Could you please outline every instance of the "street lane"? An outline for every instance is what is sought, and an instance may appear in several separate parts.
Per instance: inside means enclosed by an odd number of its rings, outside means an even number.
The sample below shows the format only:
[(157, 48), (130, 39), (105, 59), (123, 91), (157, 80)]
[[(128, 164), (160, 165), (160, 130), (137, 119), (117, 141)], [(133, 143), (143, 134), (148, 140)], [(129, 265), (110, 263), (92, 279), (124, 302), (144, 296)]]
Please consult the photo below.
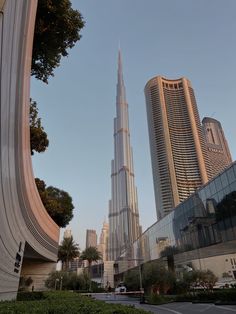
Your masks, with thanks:
[(156, 305), (140, 304), (138, 299), (132, 298), (128, 296), (124, 295), (115, 295), (112, 293), (108, 294), (91, 294), (95, 299), (104, 301), (110, 303), (119, 303), (125, 305), (133, 305), (137, 308), (149, 311), (152, 313), (163, 314), (198, 314), (196, 313), (203, 314), (231, 314), (236, 313), (236, 305), (231, 305), (217, 306), (213, 304), (205, 303), (201, 303), (193, 304), (190, 302), (176, 302), (160, 305)]

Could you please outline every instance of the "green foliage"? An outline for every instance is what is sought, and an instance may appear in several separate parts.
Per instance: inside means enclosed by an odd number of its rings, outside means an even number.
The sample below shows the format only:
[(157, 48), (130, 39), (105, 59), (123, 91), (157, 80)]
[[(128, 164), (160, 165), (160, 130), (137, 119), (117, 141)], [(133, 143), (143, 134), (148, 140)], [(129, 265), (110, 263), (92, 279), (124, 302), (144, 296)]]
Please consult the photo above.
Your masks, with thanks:
[(139, 291), (140, 289), (140, 281), (139, 270), (137, 269), (134, 269), (130, 270), (125, 273), (124, 280), (125, 286), (126, 286), (128, 291)]
[(32, 67), (31, 74), (46, 83), (48, 83), (49, 76), (53, 76), (54, 69), (59, 66), (60, 62), (62, 56), (67, 56), (68, 54), (67, 50), (73, 47), (77, 41), (81, 38), (80, 31), (84, 27), (84, 22), (81, 14), (79, 11), (72, 9), (70, 0), (39, 0), (36, 18), (34, 39), (32, 59)]
[(155, 292), (166, 293), (173, 289), (174, 285), (175, 285), (176, 279), (174, 273), (173, 273), (169, 271), (162, 265), (155, 262), (149, 262), (151, 263), (144, 264), (142, 274), (143, 272), (143, 285), (145, 289), (146, 290)]
[(222, 272), (222, 278), (229, 278), (234, 279), (231, 277), (233, 276), (228, 273), (229, 272), (224, 272), (223, 274)]
[(42, 291), (35, 291), (37, 292), (33, 291), (35, 292), (18, 292), (17, 297), (17, 301), (26, 301), (41, 300), (46, 298), (43, 293)]
[(175, 299), (161, 295), (154, 293), (152, 293), (146, 297), (146, 299), (147, 303), (151, 304), (155, 304), (155, 305), (168, 303), (173, 301)]
[(80, 257), (83, 260), (87, 260), (89, 264), (90, 266), (92, 262), (97, 262), (97, 261), (102, 259), (102, 255), (98, 250), (96, 247), (89, 247), (85, 249), (82, 253)]
[(71, 237), (65, 238), (64, 238), (59, 246), (58, 253), (58, 260), (62, 261), (63, 265), (65, 265), (65, 270), (68, 270), (69, 268), (69, 262), (73, 260), (74, 258), (79, 257), (80, 254), (78, 245), (74, 242), (72, 235)]
[(45, 286), (50, 289), (59, 289), (60, 287), (61, 281), (62, 279), (62, 289), (65, 290), (81, 290), (88, 291), (89, 284), (89, 280), (87, 274), (83, 274), (77, 275), (76, 273), (63, 271), (53, 271), (55, 272), (51, 272), (45, 282)]
[[(90, 279), (87, 272), (86, 272), (84, 268), (83, 273), (79, 274), (78, 277), (81, 284), (81, 285), (79, 290), (83, 290), (88, 291), (89, 289), (90, 283)], [(96, 289), (96, 287), (92, 287), (95, 289)]]
[(71, 196), (66, 192), (57, 188), (50, 186), (46, 188), (46, 185), (43, 180), (36, 178), (35, 180), (38, 190), (39, 193), (44, 206), (51, 217), (57, 224), (60, 227), (65, 227), (70, 221), (73, 217), (73, 210), (74, 206), (73, 205)]
[(185, 272), (183, 276), (183, 279), (186, 283), (188, 287), (188, 288), (193, 287), (199, 287), (205, 289), (212, 289), (215, 284), (217, 280), (217, 278), (212, 271), (208, 270), (204, 271), (200, 270), (196, 270), (189, 272)]
[(179, 295), (174, 299), (177, 301), (202, 301), (207, 302), (226, 301), (230, 302), (236, 300), (236, 289), (225, 289), (221, 290), (214, 290), (208, 291), (210, 290), (204, 291), (188, 294), (183, 295)]
[(42, 126), (41, 122), (41, 118), (38, 117), (38, 112), (37, 103), (31, 99), (30, 100), (30, 137), (31, 151), (31, 155), (33, 155), (35, 151), (36, 152), (41, 153), (39, 152), (44, 152), (47, 148), (49, 144), (49, 140), (48, 139), (47, 134)]
[(102, 259), (102, 255), (98, 250), (96, 247), (88, 247), (82, 252), (80, 258), (83, 260), (87, 260), (88, 262), (88, 271), (90, 279), (90, 283), (89, 290), (92, 291), (91, 273), (91, 268), (92, 262), (97, 262), (97, 261)]
[(72, 203), (72, 199), (70, 195), (66, 192), (55, 187), (51, 186), (50, 186), (46, 188), (47, 194), (47, 201), (46, 206), (45, 206), (49, 214), (60, 227), (65, 227), (70, 221), (73, 217), (73, 209), (74, 207)]
[(21, 276), (20, 278), (19, 285), (19, 291), (24, 291), (28, 289), (28, 288), (33, 282), (32, 278), (30, 276), (28, 277)]
[(55, 292), (42, 292), (42, 300), (30, 301), (4, 302), (0, 303), (0, 314), (10, 314), (14, 313), (23, 314), (27, 313), (36, 314), (63, 314), (67, 313), (74, 314), (80, 313), (81, 314), (143, 314), (147, 313), (146, 311), (137, 309), (132, 306), (127, 306), (116, 304), (110, 304), (100, 301), (96, 301), (91, 298), (86, 297), (80, 295), (76, 293), (63, 291), (59, 291)]
[(174, 287), (174, 289), (172, 290), (174, 290), (176, 294), (183, 294), (188, 292), (189, 288), (189, 283), (188, 283), (184, 280), (182, 279), (178, 279), (180, 280), (176, 280)]

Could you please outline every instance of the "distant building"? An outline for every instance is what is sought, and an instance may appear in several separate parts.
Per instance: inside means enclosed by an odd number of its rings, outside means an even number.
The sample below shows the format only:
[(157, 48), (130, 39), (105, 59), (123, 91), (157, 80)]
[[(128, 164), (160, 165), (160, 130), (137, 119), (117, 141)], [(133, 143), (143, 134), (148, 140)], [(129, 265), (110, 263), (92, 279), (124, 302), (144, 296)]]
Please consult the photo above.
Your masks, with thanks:
[(78, 257), (76, 258), (75, 258), (69, 262), (69, 271), (72, 271), (77, 272), (79, 268), (83, 268), (84, 264), (84, 261), (82, 260)]
[(205, 117), (202, 122), (206, 140), (208, 153), (212, 171), (213, 176), (215, 176), (226, 168), (232, 163), (232, 159), (226, 138), (225, 137), (223, 129), (220, 122), (215, 119), (207, 117)]
[(108, 243), (109, 229), (109, 225), (108, 223), (104, 221), (100, 236), (99, 240), (98, 249), (99, 251), (102, 255), (102, 259), (103, 261), (107, 261), (108, 259)]
[(95, 230), (87, 229), (86, 232), (86, 248), (91, 247), (97, 247), (97, 234)]
[(70, 229), (66, 229), (64, 232), (64, 238), (71, 238), (72, 236), (72, 230)]
[(145, 87), (146, 104), (152, 166), (156, 204), (157, 216), (158, 220), (167, 214), (181, 202), (190, 196), (195, 190), (208, 181), (211, 177), (211, 170), (208, 157), (206, 144), (199, 116), (193, 89), (189, 80), (185, 78), (172, 80), (157, 76), (148, 81)]

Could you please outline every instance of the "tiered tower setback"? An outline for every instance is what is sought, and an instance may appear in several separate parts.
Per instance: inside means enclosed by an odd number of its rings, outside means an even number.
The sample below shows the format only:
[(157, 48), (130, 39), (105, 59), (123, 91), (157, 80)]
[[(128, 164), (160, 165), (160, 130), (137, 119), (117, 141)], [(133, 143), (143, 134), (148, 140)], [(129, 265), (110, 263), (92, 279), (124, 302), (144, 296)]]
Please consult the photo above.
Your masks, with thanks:
[(129, 119), (128, 116), (128, 105), (126, 100), (126, 96), (122, 70), (121, 52), (119, 50), (118, 61), (118, 77), (116, 103), (116, 116), (114, 120), (114, 158), (111, 165), (112, 196), (109, 205), (109, 231), (108, 254), (109, 260), (114, 260), (122, 254), (122, 251), (135, 241), (139, 235), (140, 226), (139, 225), (139, 217), (137, 195), (134, 179), (134, 175), (132, 151), (130, 144)]

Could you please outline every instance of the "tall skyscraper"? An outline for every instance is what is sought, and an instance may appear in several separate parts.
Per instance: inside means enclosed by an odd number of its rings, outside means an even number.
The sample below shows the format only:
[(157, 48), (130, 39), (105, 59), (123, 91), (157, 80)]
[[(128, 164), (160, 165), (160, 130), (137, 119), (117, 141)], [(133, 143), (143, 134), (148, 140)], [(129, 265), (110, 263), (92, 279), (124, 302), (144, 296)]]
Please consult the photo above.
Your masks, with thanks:
[(185, 78), (171, 80), (158, 76), (148, 81), (145, 88), (146, 103), (152, 165), (154, 184), (157, 215), (158, 220), (167, 214), (182, 201), (195, 191), (198, 187), (207, 182), (211, 175), (210, 167), (208, 157), (206, 143), (201, 125), (193, 89), (189, 80)]
[(208, 153), (210, 162), (211, 163), (212, 171), (213, 176), (215, 176), (220, 172), (222, 171), (232, 163), (232, 159), (226, 138), (225, 137), (222, 127), (220, 122), (215, 119), (207, 117), (205, 117), (202, 122), (206, 140)]
[(97, 247), (97, 234), (95, 230), (93, 230), (87, 229), (86, 232), (86, 248), (91, 247)]
[(111, 168), (112, 194), (111, 200), (109, 203), (109, 231), (108, 254), (109, 260), (114, 260), (119, 257), (123, 250), (133, 242), (139, 235), (139, 217), (137, 195), (134, 179), (134, 175), (132, 151), (130, 144), (130, 138), (128, 112), (128, 105), (126, 100), (126, 96), (122, 70), (121, 52), (119, 50), (118, 61), (118, 77), (116, 103), (116, 116), (114, 120), (114, 160), (112, 160)]
[(109, 224), (105, 221), (104, 221), (100, 236), (99, 240), (98, 249), (99, 251), (102, 255), (102, 259), (103, 261), (107, 261), (108, 259), (108, 254), (107, 256), (108, 248), (108, 244), (109, 228)]

